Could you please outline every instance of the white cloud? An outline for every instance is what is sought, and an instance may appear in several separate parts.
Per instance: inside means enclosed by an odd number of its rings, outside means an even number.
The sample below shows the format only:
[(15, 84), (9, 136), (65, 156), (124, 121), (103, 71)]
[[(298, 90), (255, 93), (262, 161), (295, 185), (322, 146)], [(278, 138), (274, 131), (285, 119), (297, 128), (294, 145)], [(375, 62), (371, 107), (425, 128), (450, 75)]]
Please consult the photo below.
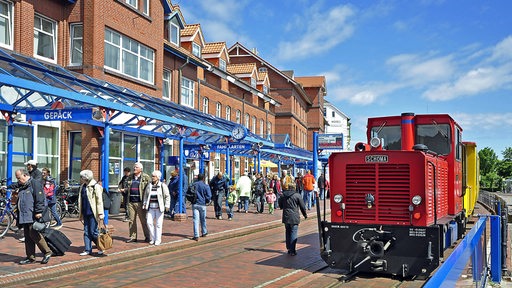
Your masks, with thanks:
[(483, 130), (493, 131), (491, 130), (502, 131), (504, 127), (512, 127), (512, 113), (481, 113), (477, 114), (459, 113), (453, 113), (452, 117), (457, 121), (466, 132), (473, 131), (480, 132)]
[[(348, 38), (353, 35), (354, 27), (349, 21), (354, 15), (353, 9), (346, 5), (344, 6), (337, 6), (332, 9), (315, 11), (306, 10), (306, 14), (302, 18), (303, 21), (307, 21), (306, 30), (298, 34), (303, 36), (294, 41), (284, 41), (278, 44), (279, 51), (277, 56), (279, 60), (286, 60), (309, 57), (309, 56), (322, 53), (331, 49)], [(300, 28), (295, 26), (296, 29)]]
[(391, 57), (387, 62), (387, 64), (395, 68), (398, 73), (398, 77), (404, 81), (407, 81), (414, 85), (421, 85), (436, 81), (449, 79), (454, 72), (455, 68), (452, 60), (452, 56), (445, 56), (433, 58), (411, 54), (402, 54)]
[(341, 85), (328, 90), (329, 97), (331, 97), (336, 100), (343, 100), (355, 105), (365, 106), (373, 104), (382, 98), (382, 96), (391, 93), (396, 90), (400, 88), (401, 86), (394, 83), (372, 83), (365, 85), (361, 86), (353, 85)]

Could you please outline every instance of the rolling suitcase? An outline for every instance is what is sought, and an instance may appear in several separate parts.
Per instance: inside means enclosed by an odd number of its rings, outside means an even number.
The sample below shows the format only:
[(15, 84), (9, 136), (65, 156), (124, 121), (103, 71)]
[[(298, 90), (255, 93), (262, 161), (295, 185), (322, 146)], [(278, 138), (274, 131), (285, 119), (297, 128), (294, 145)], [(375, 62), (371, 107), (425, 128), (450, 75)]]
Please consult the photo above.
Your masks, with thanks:
[(62, 256), (69, 248), (71, 244), (71, 242), (67, 236), (59, 230), (55, 230), (50, 228), (49, 229), (45, 229), (42, 233), (49, 247), (52, 251), (54, 255), (58, 256)]

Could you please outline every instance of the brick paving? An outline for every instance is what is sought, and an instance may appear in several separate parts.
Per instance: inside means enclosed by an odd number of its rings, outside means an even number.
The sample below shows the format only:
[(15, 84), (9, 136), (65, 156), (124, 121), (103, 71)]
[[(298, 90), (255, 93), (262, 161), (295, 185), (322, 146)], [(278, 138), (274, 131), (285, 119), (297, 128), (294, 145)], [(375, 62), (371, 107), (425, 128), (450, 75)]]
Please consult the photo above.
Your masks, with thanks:
[[(173, 221), (169, 219), (164, 220), (162, 240), (162, 245), (158, 246), (150, 245), (142, 241), (144, 237), (140, 225), (138, 225), (138, 243), (125, 243), (129, 238), (127, 222), (123, 222), (124, 214), (114, 215), (109, 215), (109, 224), (114, 227), (113, 237), (114, 241), (113, 248), (106, 252), (107, 256), (98, 256), (94, 247), (93, 252), (90, 256), (78, 256), (84, 250), (83, 237), (83, 224), (76, 218), (67, 218), (63, 220), (64, 226), (60, 229), (73, 241), (70, 250), (63, 256), (53, 256), (47, 265), (40, 264), (42, 255), (36, 247), (37, 255), (37, 261), (31, 264), (21, 265), (17, 263), (25, 257), (24, 244), (17, 239), (22, 236), (10, 231), (0, 242), (0, 287), (13, 284), (19, 284), (42, 277), (57, 276), (63, 275), (94, 267), (109, 265), (138, 258), (187, 248), (237, 236), (281, 226), (281, 212), (278, 208), (273, 215), (267, 213), (259, 214), (255, 213), (255, 208), (251, 207), (249, 213), (236, 213), (232, 221), (227, 221), (227, 214), (223, 215), (224, 220), (218, 220), (214, 218), (213, 206), (207, 206), (207, 217), (208, 237), (202, 238), (197, 242), (192, 240), (193, 232), (191, 209), (187, 210), (188, 217), (186, 221), (182, 222)], [(315, 210), (310, 210), (310, 216), (316, 214)]]

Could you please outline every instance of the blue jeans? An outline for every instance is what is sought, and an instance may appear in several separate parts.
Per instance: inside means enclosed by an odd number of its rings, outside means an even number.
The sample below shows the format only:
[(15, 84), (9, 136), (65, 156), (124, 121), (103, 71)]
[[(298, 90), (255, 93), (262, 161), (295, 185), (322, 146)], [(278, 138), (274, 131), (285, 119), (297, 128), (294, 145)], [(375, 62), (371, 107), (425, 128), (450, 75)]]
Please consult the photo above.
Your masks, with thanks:
[(51, 213), (53, 217), (56, 221), (56, 225), (59, 226), (63, 225), (60, 217), (57, 212), (56, 207), (57, 203), (48, 203), (48, 207), (50, 208)]
[(243, 205), (244, 211), (248, 211), (249, 209), (249, 197), (247, 196), (240, 196), (240, 199), (238, 205), (238, 210), (241, 210)]
[(98, 224), (94, 216), (95, 215), (89, 215), (91, 216), (84, 215), (84, 241), (85, 247), (84, 251), (86, 251), (90, 253), (92, 252), (92, 242), (96, 243), (97, 242), (98, 234)]
[(186, 199), (183, 193), (182, 206), (182, 208), (181, 213), (180, 212), (179, 207), (179, 197), (177, 196), (175, 197), (171, 196), (171, 201), (170, 205), (171, 209), (170, 208), (169, 214), (172, 216), (177, 213), (183, 214), (186, 214)]
[(222, 213), (223, 199), (225, 195), (224, 191), (221, 191), (217, 192), (213, 197), (213, 198), (215, 214), (216, 217), (222, 216)]
[(201, 229), (202, 235), (204, 235), (208, 233), (207, 229), (206, 220), (206, 206), (204, 205), (193, 204), (192, 206), (193, 212), (193, 225), (194, 237), (199, 237), (199, 225), (201, 225)]
[(304, 190), (303, 199), (304, 202), (307, 209), (310, 210), (312, 205), (312, 197), (313, 191)]
[(227, 211), (226, 210), (228, 217), (228, 219), (233, 218), (234, 213), (233, 212), (234, 208), (233, 210), (234, 205), (233, 203), (231, 204), (228, 203), (228, 205), (226, 209)]
[(296, 253), (296, 246), (298, 235), (298, 224), (285, 224), (285, 231), (286, 247), (289, 253)]
[(325, 197), (325, 188), (319, 188), (319, 196), (320, 200), (323, 200)]

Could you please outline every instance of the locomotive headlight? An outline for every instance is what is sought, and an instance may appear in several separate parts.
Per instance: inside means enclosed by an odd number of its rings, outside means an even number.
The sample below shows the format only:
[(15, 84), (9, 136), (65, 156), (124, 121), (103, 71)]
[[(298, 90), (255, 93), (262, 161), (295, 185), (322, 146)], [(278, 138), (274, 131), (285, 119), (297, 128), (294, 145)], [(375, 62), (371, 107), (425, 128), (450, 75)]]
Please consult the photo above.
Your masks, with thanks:
[(340, 194), (336, 194), (333, 199), (335, 203), (341, 203), (343, 199), (343, 196)]
[(370, 146), (374, 148), (378, 148), (381, 144), (381, 140), (379, 138), (375, 137), (376, 138), (372, 138), (370, 141)]
[(412, 199), (412, 203), (417, 206), (418, 205), (422, 202), (422, 197), (418, 195), (415, 195)]

